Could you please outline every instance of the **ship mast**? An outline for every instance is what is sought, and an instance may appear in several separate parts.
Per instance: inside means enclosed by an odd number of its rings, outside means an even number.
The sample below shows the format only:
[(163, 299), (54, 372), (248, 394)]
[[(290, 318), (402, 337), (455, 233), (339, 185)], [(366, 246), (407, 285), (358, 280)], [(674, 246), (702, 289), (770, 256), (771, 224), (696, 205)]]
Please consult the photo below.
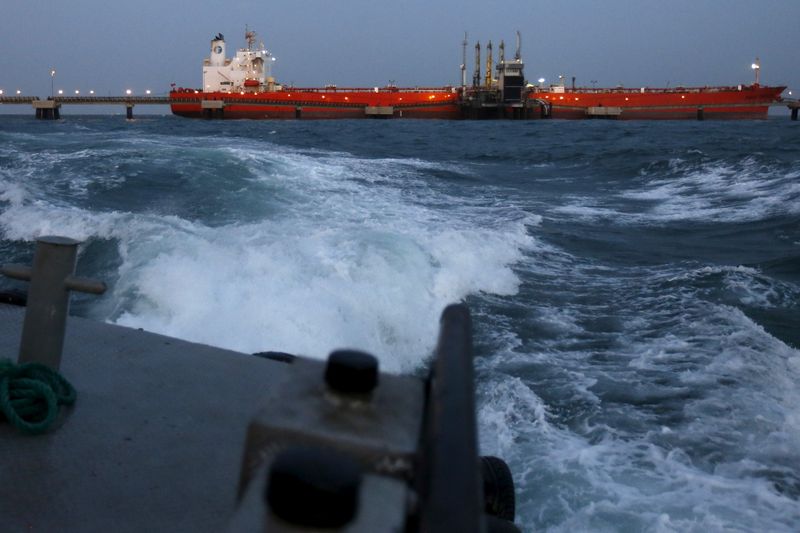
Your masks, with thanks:
[(516, 62), (521, 62), (521, 36), (520, 31), (516, 31), (516, 49), (515, 56), (514, 58)]
[(254, 46), (256, 42), (256, 32), (248, 29), (248, 26), (246, 26), (245, 36), (245, 40), (247, 44), (248, 51), (252, 51)]

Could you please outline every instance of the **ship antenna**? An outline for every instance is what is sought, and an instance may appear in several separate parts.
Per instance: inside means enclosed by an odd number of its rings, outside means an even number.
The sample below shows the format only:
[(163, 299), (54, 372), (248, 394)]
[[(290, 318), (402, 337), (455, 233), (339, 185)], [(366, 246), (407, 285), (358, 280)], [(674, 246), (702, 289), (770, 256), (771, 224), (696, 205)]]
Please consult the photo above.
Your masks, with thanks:
[(521, 59), (521, 36), (520, 31), (516, 31), (516, 44), (515, 61), (520, 63)]

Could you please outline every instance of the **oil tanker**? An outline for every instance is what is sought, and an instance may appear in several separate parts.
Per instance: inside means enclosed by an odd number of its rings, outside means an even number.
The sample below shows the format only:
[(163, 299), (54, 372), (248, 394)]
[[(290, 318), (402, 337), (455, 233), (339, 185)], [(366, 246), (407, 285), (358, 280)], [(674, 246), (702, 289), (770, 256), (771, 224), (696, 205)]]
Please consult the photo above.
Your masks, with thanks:
[(169, 95), (173, 114), (192, 118), (265, 119), (407, 118), (466, 119), (510, 118), (515, 119), (556, 118), (578, 119), (591, 118), (618, 119), (693, 119), (718, 118), (741, 119), (766, 118), (770, 105), (781, 101), (782, 86), (763, 86), (758, 83), (759, 63), (753, 63), (757, 78), (753, 84), (723, 87), (627, 88), (586, 88), (566, 86), (564, 82), (547, 86), (525, 82), (519, 33), (514, 57), (506, 61), (504, 42), (500, 43), (498, 64), (493, 66), (492, 42), (487, 44), (484, 77), (480, 43), (475, 45), (475, 68), (472, 84), (468, 87), (466, 76), (466, 35), (464, 40), (461, 87), (403, 88), (392, 85), (367, 88), (340, 88), (334, 85), (316, 88), (300, 88), (277, 83), (271, 72), (275, 57), (258, 41), (254, 31), (245, 30), (246, 47), (238, 50), (232, 58), (227, 57), (224, 35), (218, 34), (211, 40), (210, 55), (203, 62), (203, 84), (201, 88), (172, 87)]

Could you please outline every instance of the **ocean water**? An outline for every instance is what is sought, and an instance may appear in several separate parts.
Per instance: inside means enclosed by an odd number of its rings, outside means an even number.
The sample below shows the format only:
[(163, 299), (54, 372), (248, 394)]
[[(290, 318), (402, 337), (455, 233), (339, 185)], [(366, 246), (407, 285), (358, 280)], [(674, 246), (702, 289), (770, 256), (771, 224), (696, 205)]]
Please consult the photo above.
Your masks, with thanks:
[[(69, 116), (58, 122), (36, 121), (26, 116), (0, 116), (0, 262), (30, 262), (34, 237), (52, 233), (83, 240), (78, 273), (106, 280), (111, 288), (104, 297), (73, 296), (74, 314), (246, 352), (277, 350), (319, 357), (340, 346), (357, 347), (376, 353), (384, 369), (399, 373), (423, 372), (430, 360), (443, 307), (464, 300), (472, 310), (475, 327), (479, 431), (482, 453), (505, 457), (516, 477), (519, 523), (524, 531), (771, 531), (797, 531), (800, 517), (800, 165), (797, 124), (785, 118), (750, 122), (442, 122), (438, 121), (208, 122), (169, 117)], [(25, 286), (1, 279), (0, 289)]]

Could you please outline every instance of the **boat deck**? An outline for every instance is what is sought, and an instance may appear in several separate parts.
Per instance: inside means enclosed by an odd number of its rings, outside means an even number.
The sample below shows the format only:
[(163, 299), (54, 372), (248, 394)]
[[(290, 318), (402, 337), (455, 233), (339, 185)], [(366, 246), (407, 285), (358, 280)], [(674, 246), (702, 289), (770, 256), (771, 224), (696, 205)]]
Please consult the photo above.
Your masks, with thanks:
[[(189, 531), (224, 531), (233, 513), (248, 422), (257, 411), (266, 391), (287, 375), (291, 365), (123, 327), (72, 317), (68, 319), (61, 372), (78, 390), (76, 405), (63, 410), (57, 429), (40, 436), (24, 435), (0, 419), (0, 476), (3, 496), (0, 500), (0, 520), (3, 532), (68, 531), (94, 532)], [(16, 360), (25, 309), (0, 303), (0, 337), (4, 347), (0, 356)]]

